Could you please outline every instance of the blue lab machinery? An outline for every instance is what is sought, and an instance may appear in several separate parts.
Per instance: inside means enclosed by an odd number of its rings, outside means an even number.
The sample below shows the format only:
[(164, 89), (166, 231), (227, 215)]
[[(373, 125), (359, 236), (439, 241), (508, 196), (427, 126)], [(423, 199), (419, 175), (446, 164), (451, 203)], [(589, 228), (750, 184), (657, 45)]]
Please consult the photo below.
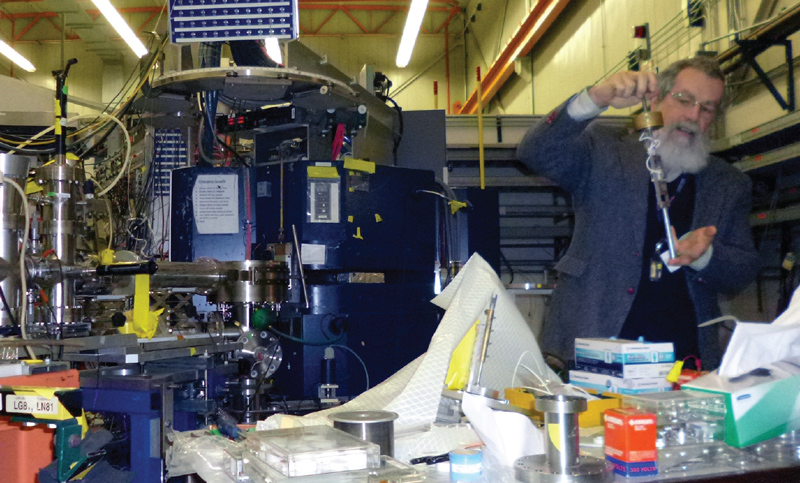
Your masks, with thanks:
[[(440, 316), (439, 310), (430, 302), (434, 295), (434, 271), (437, 198), (423, 191), (436, 189), (433, 172), (356, 162), (295, 162), (255, 167), (257, 238), (256, 257), (272, 242), (295, 242), (294, 231), (300, 245), (310, 306), (305, 309), (301, 285), (293, 279), (290, 291), (291, 303), (282, 305), (277, 330), (297, 340), (282, 339), (284, 361), (274, 376), (276, 388), (286, 399), (318, 398), (320, 383), (331, 382), (338, 385), (338, 395), (353, 396), (363, 391), (367, 383), (361, 364), (347, 348), (360, 357), (367, 369), (371, 386), (378, 384), (426, 351)], [(335, 375), (324, 353), (327, 345), (334, 345)]]

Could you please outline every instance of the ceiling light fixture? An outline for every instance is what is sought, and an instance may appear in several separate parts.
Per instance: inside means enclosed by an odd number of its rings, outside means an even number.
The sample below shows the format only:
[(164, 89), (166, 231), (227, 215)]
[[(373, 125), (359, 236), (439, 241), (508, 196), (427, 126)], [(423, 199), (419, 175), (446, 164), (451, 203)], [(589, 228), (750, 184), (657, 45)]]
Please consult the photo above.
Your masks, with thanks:
[(4, 55), (13, 62), (28, 72), (33, 72), (36, 70), (32, 63), (20, 54), (4, 41), (0, 40), (0, 54)]
[(282, 59), (282, 55), (280, 45), (278, 38), (274, 37), (266, 37), (264, 41), (267, 56), (277, 64), (279, 65), (283, 64)]
[(402, 68), (408, 65), (428, 4), (428, 0), (412, 0), (396, 58), (396, 65)]
[(106, 19), (134, 52), (140, 58), (147, 54), (148, 50), (135, 34), (128, 24), (126, 23), (115, 8), (111, 4), (108, 0), (91, 0), (100, 11)]

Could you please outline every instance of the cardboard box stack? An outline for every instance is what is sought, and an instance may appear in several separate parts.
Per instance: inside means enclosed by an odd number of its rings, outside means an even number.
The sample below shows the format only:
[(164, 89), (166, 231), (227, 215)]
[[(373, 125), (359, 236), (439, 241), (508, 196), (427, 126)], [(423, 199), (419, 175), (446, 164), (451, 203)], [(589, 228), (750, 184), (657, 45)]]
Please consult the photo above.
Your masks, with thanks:
[(617, 339), (579, 338), (575, 342), (575, 360), (576, 370), (570, 370), (570, 382), (575, 385), (600, 392), (610, 392), (624, 394), (636, 394), (667, 391), (671, 390), (671, 384), (665, 379), (675, 361), (674, 348), (672, 343), (654, 343)]

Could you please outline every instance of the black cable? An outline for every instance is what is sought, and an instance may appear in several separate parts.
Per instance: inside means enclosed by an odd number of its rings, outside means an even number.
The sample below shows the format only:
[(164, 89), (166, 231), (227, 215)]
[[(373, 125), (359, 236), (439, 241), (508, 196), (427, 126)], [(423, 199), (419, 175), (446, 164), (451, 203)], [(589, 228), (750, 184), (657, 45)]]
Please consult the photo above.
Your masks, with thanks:
[(388, 101), (392, 104), (394, 109), (398, 112), (399, 116), (399, 133), (398, 137), (394, 140), (393, 151), (394, 163), (397, 164), (397, 152), (404, 133), (404, 122), (403, 118), (402, 109), (395, 100), (388, 96), (385, 96), (387, 101)]
[(514, 272), (512, 267), (510, 263), (501, 250), (500, 253), (501, 260), (504, 262), (511, 276), (511, 280), (507, 283), (512, 284), (514, 279)]
[(229, 145), (222, 139), (217, 135), (216, 128), (212, 123), (212, 119), (208, 116), (208, 107), (207, 102), (204, 96), (200, 96), (201, 98), (202, 107), (204, 114), (204, 120), (210, 127), (210, 131), (212, 136), (223, 146), (239, 161), (241, 165), (247, 167), (251, 167), (249, 163)]
[(18, 323), (12, 312), (10, 307), (7, 301), (1, 286), (0, 287), (0, 299), (2, 299), (2, 302), (11, 320), (13, 325), (17, 327)]

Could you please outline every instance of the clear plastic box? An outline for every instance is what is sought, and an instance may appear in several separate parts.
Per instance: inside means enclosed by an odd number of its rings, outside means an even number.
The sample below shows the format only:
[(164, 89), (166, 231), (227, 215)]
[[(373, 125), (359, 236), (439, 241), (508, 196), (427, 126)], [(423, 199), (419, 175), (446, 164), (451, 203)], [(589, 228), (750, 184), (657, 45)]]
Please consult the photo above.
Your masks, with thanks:
[(640, 409), (656, 415), (658, 431), (657, 448), (663, 448), (673, 446), (677, 446), (712, 443), (724, 440), (724, 418), (726, 413), (724, 395), (703, 393), (692, 391), (671, 391), (669, 392), (623, 396), (622, 406)]
[(244, 448), (236, 447), (238, 448), (225, 449), (223, 452), (223, 470), (228, 477), (233, 481), (237, 483), (248, 483), (250, 480), (244, 472), (243, 460)]
[(381, 456), (381, 464), (378, 468), (300, 477), (288, 477), (281, 474), (250, 453), (246, 452), (244, 458), (244, 473), (250, 477), (252, 483), (420, 483), (425, 479), (425, 475), (408, 465), (387, 456)]
[(381, 462), (379, 445), (365, 441), (332, 427), (323, 425), (247, 433), (247, 448), (259, 459), (285, 476), (291, 477), (306, 476), (338, 472), (361, 470), (380, 467)]
[(723, 395), (681, 390), (661, 393), (653, 393), (637, 395), (627, 395), (622, 397), (622, 406), (640, 409), (655, 414), (657, 418), (657, 425), (661, 426), (678, 422), (715, 421), (724, 419), (726, 411), (725, 406), (725, 400)]

